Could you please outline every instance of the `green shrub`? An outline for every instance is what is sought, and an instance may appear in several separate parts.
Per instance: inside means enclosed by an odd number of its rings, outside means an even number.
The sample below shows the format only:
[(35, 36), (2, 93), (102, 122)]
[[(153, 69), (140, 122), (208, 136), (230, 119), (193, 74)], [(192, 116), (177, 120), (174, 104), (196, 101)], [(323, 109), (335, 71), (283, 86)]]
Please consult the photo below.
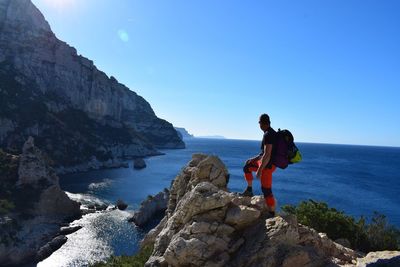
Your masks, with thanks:
[(400, 250), (400, 230), (394, 226), (388, 224), (385, 216), (376, 212), (375, 212), (372, 218), (371, 223), (365, 226), (365, 230), (367, 237), (368, 241), (368, 251), (389, 250)]
[(375, 212), (369, 224), (363, 216), (357, 220), (341, 211), (328, 207), (327, 203), (310, 200), (301, 202), (298, 206), (288, 205), (282, 207), (282, 210), (287, 213), (296, 215), (299, 223), (306, 225), (313, 228), (319, 232), (324, 232), (333, 240), (340, 238), (344, 238), (350, 241), (351, 248), (365, 252), (384, 250), (396, 250), (400, 249), (400, 231), (395, 227), (388, 224), (385, 216)]
[(153, 250), (153, 246), (146, 246), (141, 249), (138, 253), (132, 256), (112, 256), (104, 263), (97, 263), (91, 266), (94, 267), (143, 267), (146, 262), (149, 258)]
[(0, 224), (0, 245), (2, 244), (6, 246), (20, 242), (20, 238), (17, 238), (17, 234), (21, 227), (17, 222), (17, 221), (6, 216), (1, 218), (2, 222)]
[(15, 208), (15, 205), (11, 202), (8, 200), (4, 199), (0, 199), (0, 215), (3, 215), (8, 213)]
[(0, 147), (0, 177), (2, 182), (10, 180), (15, 180), (17, 179), (18, 167), (18, 159), (13, 157), (11, 154), (5, 153)]

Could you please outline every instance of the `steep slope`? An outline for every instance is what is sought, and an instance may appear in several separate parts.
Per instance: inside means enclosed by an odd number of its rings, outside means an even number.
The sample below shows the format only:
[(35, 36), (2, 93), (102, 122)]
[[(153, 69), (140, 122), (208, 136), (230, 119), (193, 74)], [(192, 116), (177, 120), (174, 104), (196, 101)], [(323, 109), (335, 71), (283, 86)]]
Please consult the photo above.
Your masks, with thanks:
[(94, 157), (101, 160), (119, 157), (145, 156), (157, 154), (156, 148), (183, 148), (184, 144), (171, 124), (157, 117), (148, 102), (116, 80), (97, 69), (91, 60), (77, 54), (76, 49), (57, 39), (44, 17), (30, 0), (0, 0), (0, 126), (0, 146), (8, 150), (18, 151), (29, 134), (35, 136), (36, 144), (55, 161), (56, 165), (72, 165), (82, 163)]
[(193, 138), (194, 136), (188, 132), (185, 128), (177, 127), (175, 127), (175, 129), (178, 133), (178, 134), (182, 139)]

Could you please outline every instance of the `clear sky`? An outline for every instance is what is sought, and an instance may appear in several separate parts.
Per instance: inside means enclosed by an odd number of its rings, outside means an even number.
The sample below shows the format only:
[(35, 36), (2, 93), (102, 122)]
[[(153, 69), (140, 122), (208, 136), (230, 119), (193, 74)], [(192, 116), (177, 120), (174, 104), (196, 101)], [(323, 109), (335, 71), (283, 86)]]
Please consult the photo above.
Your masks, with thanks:
[(111, 75), (149, 101), (158, 116), (197, 135), (222, 135), (229, 138), (248, 139), (260, 139), (262, 133), (258, 127), (258, 116), (262, 113), (270, 114), (273, 128), (290, 128), (297, 141), (331, 143), (400, 146), (400, 0), (295, 0), (291, 1), (185, 0), (33, 0), (46, 17), (57, 37), (75, 47), (79, 53), (93, 60), (98, 68)]

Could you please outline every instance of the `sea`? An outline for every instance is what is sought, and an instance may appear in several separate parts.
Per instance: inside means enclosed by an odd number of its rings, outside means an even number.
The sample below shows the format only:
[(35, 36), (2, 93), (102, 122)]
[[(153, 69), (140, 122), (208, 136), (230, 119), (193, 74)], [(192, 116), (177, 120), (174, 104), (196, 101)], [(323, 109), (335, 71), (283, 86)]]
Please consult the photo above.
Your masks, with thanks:
[[(41, 267), (47, 266), (52, 267), (87, 266), (95, 262), (104, 260), (111, 255), (131, 255), (137, 252), (139, 243), (149, 229), (141, 229), (126, 221), (148, 195), (153, 195), (170, 186), (173, 179), (190, 160), (193, 153), (204, 153), (219, 156), (230, 172), (229, 191), (241, 192), (247, 187), (242, 173), (245, 160), (260, 153), (260, 141), (192, 138), (185, 140), (186, 148), (175, 150), (162, 150), (163, 155), (146, 158), (147, 168), (140, 170), (133, 169), (133, 161), (128, 161), (129, 168), (97, 170), (76, 174), (71, 174), (60, 177), (60, 183), (63, 190), (67, 191), (69, 196), (86, 205), (96, 203), (114, 205), (119, 198), (129, 205), (126, 211), (116, 210), (89, 214), (72, 223), (72, 225), (82, 225), (82, 229), (67, 236), (69, 241), (48, 258), (37, 265)], [(400, 227), (400, 148), (390, 147), (303, 143), (296, 143), (303, 156), (302, 162), (291, 165), (286, 169), (278, 169), (274, 172), (272, 188), (278, 207), (289, 204), (297, 204), (304, 200), (311, 199), (328, 203), (332, 207), (358, 218), (362, 216), (371, 217), (375, 211), (385, 215), (390, 224)], [(262, 194), (259, 180), (254, 179), (253, 188), (255, 194)]]

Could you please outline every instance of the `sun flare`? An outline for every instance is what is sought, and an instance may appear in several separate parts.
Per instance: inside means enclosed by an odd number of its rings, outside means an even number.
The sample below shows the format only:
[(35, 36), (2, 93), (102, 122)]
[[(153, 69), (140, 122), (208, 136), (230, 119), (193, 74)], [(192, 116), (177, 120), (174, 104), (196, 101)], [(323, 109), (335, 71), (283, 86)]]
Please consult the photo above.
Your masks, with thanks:
[(73, 6), (76, 4), (77, 0), (41, 0), (47, 4), (47, 5), (59, 10), (64, 10)]

